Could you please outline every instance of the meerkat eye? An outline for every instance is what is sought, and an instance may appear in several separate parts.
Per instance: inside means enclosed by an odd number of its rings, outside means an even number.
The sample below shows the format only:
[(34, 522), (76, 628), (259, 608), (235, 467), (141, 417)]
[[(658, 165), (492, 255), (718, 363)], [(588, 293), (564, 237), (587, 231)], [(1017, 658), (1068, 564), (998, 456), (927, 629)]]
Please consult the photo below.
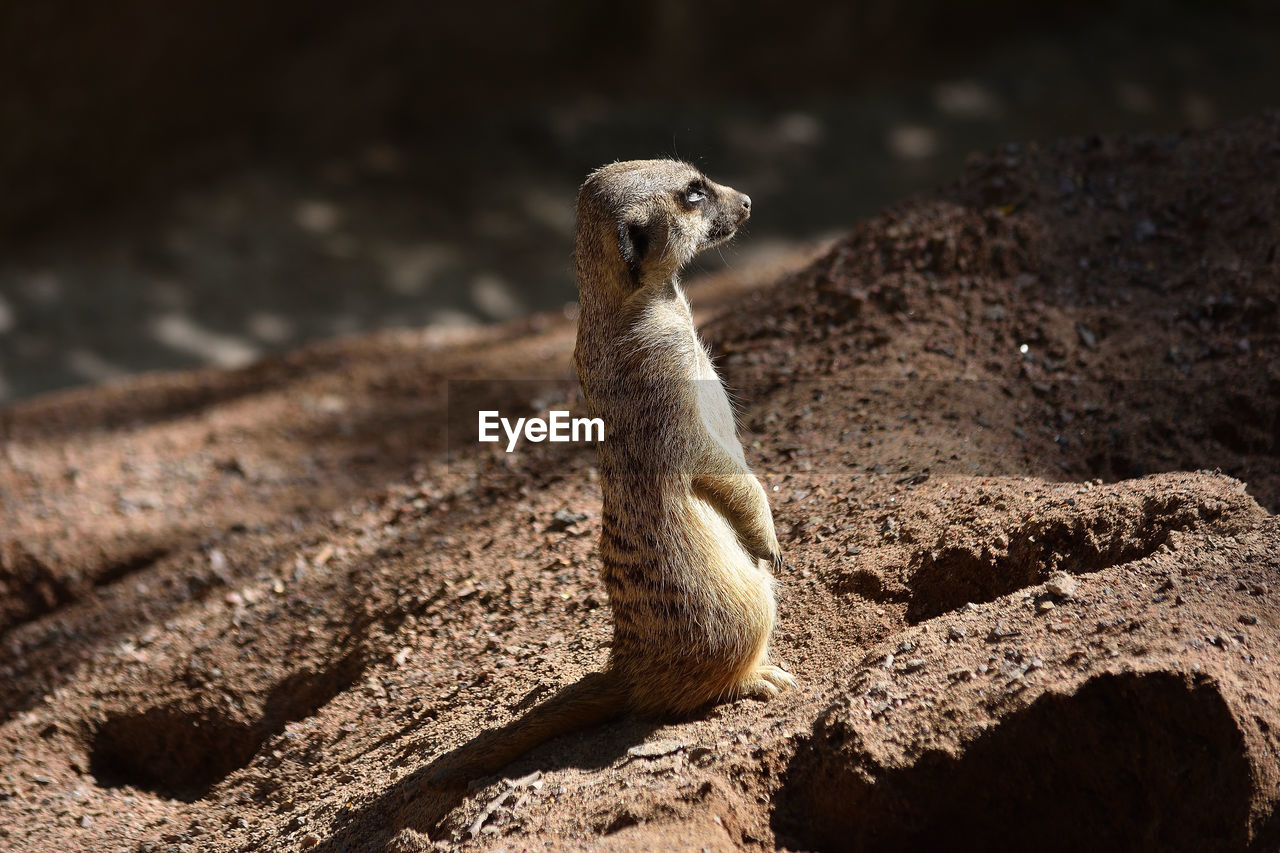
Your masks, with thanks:
[(707, 194), (705, 186), (700, 182), (694, 182), (686, 191), (685, 199), (687, 204), (692, 205), (699, 204), (707, 199)]

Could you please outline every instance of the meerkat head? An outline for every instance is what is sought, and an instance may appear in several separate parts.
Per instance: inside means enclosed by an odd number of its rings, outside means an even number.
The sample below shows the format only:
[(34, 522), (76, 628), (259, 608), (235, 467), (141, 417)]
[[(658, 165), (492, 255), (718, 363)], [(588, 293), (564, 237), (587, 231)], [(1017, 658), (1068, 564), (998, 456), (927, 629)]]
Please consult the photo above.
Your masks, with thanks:
[(592, 172), (578, 194), (578, 263), (580, 283), (587, 287), (583, 273), (605, 272), (586, 268), (588, 264), (599, 264), (603, 255), (614, 273), (603, 277), (620, 284), (624, 292), (614, 295), (624, 298), (639, 289), (672, 281), (679, 270), (699, 252), (730, 240), (750, 213), (750, 198), (745, 194), (711, 181), (690, 164), (665, 160), (616, 162)]

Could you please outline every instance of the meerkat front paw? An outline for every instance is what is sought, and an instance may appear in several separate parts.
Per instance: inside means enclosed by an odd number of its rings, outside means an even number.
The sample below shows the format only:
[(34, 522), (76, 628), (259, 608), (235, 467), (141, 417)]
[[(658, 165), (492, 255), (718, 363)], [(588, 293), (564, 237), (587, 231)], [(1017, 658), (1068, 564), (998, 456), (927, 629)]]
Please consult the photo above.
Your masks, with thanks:
[(763, 525), (755, 542), (751, 543), (755, 546), (750, 549), (753, 556), (759, 559), (767, 560), (771, 565), (774, 571), (781, 571), (783, 567), (783, 560), (780, 543), (778, 539), (771, 519), (767, 519), (767, 524)]

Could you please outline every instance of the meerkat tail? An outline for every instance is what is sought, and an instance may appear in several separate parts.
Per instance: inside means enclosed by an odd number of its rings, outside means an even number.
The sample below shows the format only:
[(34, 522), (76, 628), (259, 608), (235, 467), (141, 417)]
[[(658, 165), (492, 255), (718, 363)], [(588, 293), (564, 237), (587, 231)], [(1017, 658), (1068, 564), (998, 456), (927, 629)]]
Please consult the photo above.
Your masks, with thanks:
[(602, 723), (622, 715), (626, 709), (627, 691), (612, 671), (590, 673), (577, 682), (567, 686), (517, 719), (498, 729), (487, 731), (460, 748), (440, 759), (439, 765), (428, 777), (429, 783), (437, 785), (460, 784), (492, 774), (541, 743), (563, 734)]

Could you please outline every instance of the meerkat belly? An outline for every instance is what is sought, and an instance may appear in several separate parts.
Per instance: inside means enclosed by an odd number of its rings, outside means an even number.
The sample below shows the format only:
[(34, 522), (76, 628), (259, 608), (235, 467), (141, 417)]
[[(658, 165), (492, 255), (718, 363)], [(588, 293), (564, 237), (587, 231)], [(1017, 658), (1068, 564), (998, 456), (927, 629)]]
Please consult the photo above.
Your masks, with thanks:
[(688, 498), (689, 511), (698, 519), (694, 528), (697, 532), (693, 545), (709, 576), (716, 578), (716, 583), (709, 585), (709, 606), (721, 612), (734, 627), (729, 633), (736, 634), (735, 640), (754, 648), (758, 636), (767, 636), (775, 621), (772, 575), (762, 566), (760, 561), (745, 550), (731, 524), (713, 505), (693, 495)]
[(714, 662), (718, 668), (732, 667), (735, 661), (754, 662), (775, 621), (772, 577), (754, 559), (733, 542), (716, 541), (720, 535), (735, 536), (731, 528), (717, 529), (723, 520), (713, 508), (705, 504), (693, 509), (701, 517), (702, 535), (670, 544), (664, 557), (635, 564), (602, 555), (605, 562), (603, 578), (615, 615), (615, 647), (621, 651), (633, 644), (653, 652), (660, 647)]
[(693, 496), (670, 509), (680, 519), (662, 532), (662, 558), (641, 566), (606, 558), (605, 581), (615, 615), (613, 659), (634, 686), (633, 707), (644, 712), (686, 712), (727, 695), (762, 659), (776, 618), (771, 576), (741, 547), (730, 524), (713, 506)]

